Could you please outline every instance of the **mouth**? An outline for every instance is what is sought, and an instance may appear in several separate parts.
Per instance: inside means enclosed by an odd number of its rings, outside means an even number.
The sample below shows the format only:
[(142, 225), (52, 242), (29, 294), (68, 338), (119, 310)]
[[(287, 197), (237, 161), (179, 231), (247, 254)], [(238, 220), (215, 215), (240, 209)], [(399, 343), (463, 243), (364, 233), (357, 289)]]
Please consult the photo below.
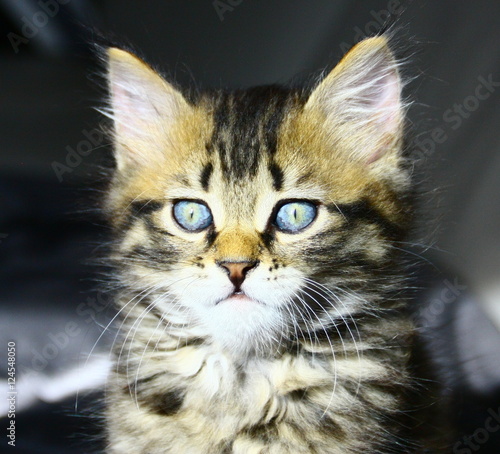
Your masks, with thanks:
[(226, 299), (239, 300), (251, 300), (245, 293), (240, 291), (241, 292), (235, 292)]
[(218, 305), (225, 302), (232, 303), (239, 303), (237, 304), (245, 303), (249, 304), (252, 303), (256, 304), (259, 303), (255, 300), (246, 295), (243, 291), (235, 291), (229, 295), (224, 298), (223, 298), (216, 303), (216, 305)]

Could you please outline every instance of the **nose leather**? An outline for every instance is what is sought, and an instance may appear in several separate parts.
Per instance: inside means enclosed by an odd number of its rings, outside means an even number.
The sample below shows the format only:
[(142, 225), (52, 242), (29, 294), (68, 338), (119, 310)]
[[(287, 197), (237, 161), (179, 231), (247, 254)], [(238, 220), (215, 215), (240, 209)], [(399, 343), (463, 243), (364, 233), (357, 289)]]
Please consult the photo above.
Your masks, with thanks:
[(228, 274), (229, 279), (235, 287), (235, 292), (241, 291), (241, 287), (246, 277), (247, 272), (254, 268), (259, 263), (256, 261), (244, 261), (236, 262), (224, 261), (222, 262), (218, 262), (218, 265), (225, 269)]

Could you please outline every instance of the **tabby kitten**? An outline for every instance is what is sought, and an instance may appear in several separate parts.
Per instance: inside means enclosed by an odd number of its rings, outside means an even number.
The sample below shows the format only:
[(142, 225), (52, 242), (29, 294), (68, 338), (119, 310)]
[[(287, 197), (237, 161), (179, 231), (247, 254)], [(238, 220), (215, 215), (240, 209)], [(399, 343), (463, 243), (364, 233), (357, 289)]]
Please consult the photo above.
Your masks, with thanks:
[(108, 49), (109, 108), (103, 112), (113, 120), (116, 168), (105, 205), (116, 234), (116, 244), (112, 253), (120, 285), (118, 299), (121, 338), (116, 350), (116, 367), (108, 385), (107, 423), (108, 453), (280, 453), (424, 453), (424, 445), (410, 433), (415, 422), (410, 354), (414, 328), (406, 312), (404, 272), (397, 244), (404, 236), (412, 210), (407, 201), (411, 178), (402, 154), (405, 105), (401, 97), (402, 80), (385, 36), (363, 40), (311, 91), (267, 86), (232, 92), (217, 91), (185, 96), (133, 54), (117, 48)]

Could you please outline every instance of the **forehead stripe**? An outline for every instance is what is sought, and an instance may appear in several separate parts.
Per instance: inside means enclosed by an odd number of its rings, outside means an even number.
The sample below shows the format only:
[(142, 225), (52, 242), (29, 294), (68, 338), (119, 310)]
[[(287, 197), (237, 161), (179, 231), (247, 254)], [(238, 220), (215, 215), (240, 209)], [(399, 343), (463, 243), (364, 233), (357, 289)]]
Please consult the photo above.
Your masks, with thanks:
[(200, 178), (200, 183), (204, 191), (208, 191), (210, 180), (213, 170), (213, 166), (211, 162), (207, 164), (206, 164), (201, 173)]
[(280, 191), (282, 189), (283, 185), (284, 177), (283, 172), (279, 166), (274, 162), (272, 162), (269, 166), (269, 170), (273, 179), (273, 186), (276, 191)]
[(267, 86), (229, 93), (221, 92), (215, 101), (214, 112), (214, 130), (207, 150), (215, 149), (219, 157), (224, 178), (241, 179), (254, 177), (257, 173), (261, 161), (273, 156), (277, 149), (279, 128), (287, 112), (296, 101), (295, 92), (276, 86)]

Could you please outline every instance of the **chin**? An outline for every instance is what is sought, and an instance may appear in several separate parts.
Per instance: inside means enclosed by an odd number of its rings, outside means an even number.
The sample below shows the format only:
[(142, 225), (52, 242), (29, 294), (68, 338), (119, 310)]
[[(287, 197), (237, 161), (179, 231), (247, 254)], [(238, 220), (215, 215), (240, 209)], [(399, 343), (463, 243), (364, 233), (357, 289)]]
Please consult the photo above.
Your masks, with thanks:
[(251, 298), (243, 293), (237, 293), (224, 298), (208, 309), (204, 310), (199, 319), (206, 329), (208, 334), (221, 349), (233, 356), (241, 356), (245, 357), (250, 355), (267, 356), (271, 355), (278, 350), (280, 345), (283, 341), (283, 332), (287, 331), (288, 321), (283, 313), (277, 308)]

